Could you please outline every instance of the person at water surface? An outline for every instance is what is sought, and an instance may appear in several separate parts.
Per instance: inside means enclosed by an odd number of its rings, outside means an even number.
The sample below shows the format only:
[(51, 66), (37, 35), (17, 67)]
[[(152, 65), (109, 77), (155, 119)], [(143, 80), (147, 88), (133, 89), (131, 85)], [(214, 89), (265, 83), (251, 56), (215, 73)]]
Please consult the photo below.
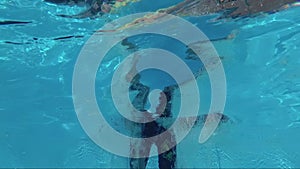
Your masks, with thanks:
[[(224, 17), (238, 17), (249, 16), (263, 12), (270, 13), (285, 9), (292, 5), (296, 2), (300, 2), (297, 0), (185, 0), (175, 5), (167, 8), (157, 10), (157, 12), (177, 15), (182, 16), (197, 16), (210, 14), (215, 13), (222, 13)], [(86, 5), (90, 7), (89, 9), (83, 12), (73, 16), (63, 15), (59, 15), (64, 17), (79, 18), (93, 17), (100, 16), (111, 11), (111, 7), (121, 2), (124, 6), (131, 2), (136, 2), (133, 0), (72, 0), (46, 0), (44, 1), (57, 4), (72, 5)]]
[(112, 6), (118, 2), (122, 2), (125, 0), (43, 0), (46, 2), (52, 3), (60, 5), (68, 5), (73, 6), (71, 5), (84, 6), (88, 6), (89, 8), (85, 11), (76, 15), (68, 16), (70, 15), (58, 15), (64, 17), (77, 18), (81, 18), (94, 17), (101, 16), (106, 13), (109, 13), (111, 10)]
[(267, 12), (265, 13), (274, 12), (287, 8), (291, 4), (299, 1), (296, 0), (186, 0), (172, 7), (165, 9), (161, 10), (161, 12), (165, 12), (169, 14), (180, 15), (196, 16), (209, 14), (214, 13), (222, 13), (226, 17), (231, 17), (248, 16), (262, 12)]

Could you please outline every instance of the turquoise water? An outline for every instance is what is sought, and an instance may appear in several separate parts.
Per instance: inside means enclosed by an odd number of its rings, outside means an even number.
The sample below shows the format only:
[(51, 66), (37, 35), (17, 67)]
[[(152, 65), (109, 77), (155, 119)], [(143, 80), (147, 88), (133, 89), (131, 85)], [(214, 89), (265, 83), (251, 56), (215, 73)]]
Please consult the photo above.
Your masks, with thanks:
[[(3, 0), (0, 4), (0, 20), (13, 20), (31, 22), (27, 24), (20, 24), (0, 25), (0, 78), (0, 167), (94, 167), (103, 168), (126, 167), (127, 159), (116, 156), (102, 149), (92, 142), (82, 129), (77, 119), (72, 100), (72, 75), (75, 63), (81, 48), (91, 35), (105, 23), (121, 16), (136, 12), (149, 11), (177, 3), (166, 1), (155, 4), (145, 1), (121, 9), (119, 13), (92, 20), (88, 19), (77, 20), (57, 17), (56, 14), (75, 14), (82, 10), (82, 7), (72, 7), (50, 5), (38, 0), (9, 1)], [(222, 58), (227, 80), (227, 101), (224, 113), (233, 118), (234, 124), (222, 126), (215, 136), (204, 144), (188, 141), (199, 135), (198, 131), (191, 133), (189, 137), (178, 145), (179, 149), (178, 154), (181, 167), (206, 168), (300, 168), (300, 149), (297, 145), (300, 138), (300, 76), (299, 72), (300, 60), (299, 55), (300, 39), (300, 8), (296, 7), (273, 14), (233, 20), (227, 19), (219, 21), (212, 20), (217, 16), (199, 17), (188, 17), (184, 18), (197, 26), (211, 39), (217, 39), (234, 32), (235, 38), (229, 40), (212, 42)], [(116, 57), (107, 61), (106, 69), (100, 69), (108, 77), (98, 76), (97, 83), (105, 84), (111, 75), (110, 65), (117, 65), (121, 57), (120, 51), (115, 51)], [(201, 111), (206, 112), (209, 104), (209, 84), (205, 74), (203, 82), (200, 87), (202, 103)], [(108, 94), (100, 87), (96, 88), (99, 98)], [(149, 167), (154, 167), (158, 164), (154, 157), (149, 162)], [(111, 123), (115, 123), (116, 128), (121, 128), (112, 116)], [(183, 52), (175, 46), (171, 49), (178, 53)], [(112, 109), (109, 104), (104, 109), (108, 112)], [(151, 37), (143, 42), (149, 45)]]

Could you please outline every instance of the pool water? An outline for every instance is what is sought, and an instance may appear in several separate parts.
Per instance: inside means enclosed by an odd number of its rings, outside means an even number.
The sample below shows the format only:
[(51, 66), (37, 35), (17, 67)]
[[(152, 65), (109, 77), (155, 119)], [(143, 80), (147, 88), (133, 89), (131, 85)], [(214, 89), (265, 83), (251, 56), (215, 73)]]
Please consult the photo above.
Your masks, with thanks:
[[(0, 4), (0, 21), (10, 20), (30, 23), (0, 25), (0, 167), (7, 168), (23, 167), (46, 168), (64, 167), (69, 168), (123, 168), (128, 166), (128, 159), (114, 155), (102, 149), (93, 142), (82, 129), (75, 113), (72, 97), (72, 76), (75, 63), (81, 49), (90, 36), (107, 22), (132, 13), (150, 11), (172, 5), (179, 1), (168, 1), (152, 3), (148, 1), (141, 1), (123, 8), (119, 12), (96, 19), (73, 19), (57, 17), (56, 14), (75, 14), (82, 11), (84, 7), (71, 7), (48, 4), (40, 0), (18, 0), (14, 1), (2, 0)], [(272, 14), (263, 14), (255, 17), (232, 19), (214, 20), (217, 16), (193, 17), (183, 17), (199, 28), (211, 39), (217, 39), (234, 33), (234, 38), (226, 40), (212, 42), (222, 59), (227, 81), (227, 99), (224, 113), (234, 120), (232, 124), (221, 125), (214, 136), (202, 145), (197, 142), (199, 132), (196, 128), (178, 146), (178, 167), (185, 168), (300, 168), (300, 147), (298, 143), (300, 136), (300, 54), (300, 7), (295, 7)], [(109, 98), (110, 93), (106, 92), (113, 69), (130, 51), (117, 48), (111, 52), (117, 57), (107, 59), (99, 69), (96, 83), (100, 84), (95, 89), (98, 98)], [(198, 79), (200, 84), (201, 100), (200, 113), (207, 112), (210, 102), (210, 86), (207, 75), (205, 74)], [(122, 130), (121, 122), (115, 121), (120, 118), (114, 113), (112, 102), (108, 100), (103, 110), (108, 113), (104, 115), (117, 130)], [(137, 40), (142, 46), (151, 44), (155, 47), (155, 41), (151, 41), (151, 37), (145, 37), (141, 42)], [(179, 54), (185, 51), (177, 47), (167, 45), (162, 47)], [(147, 167), (156, 169), (157, 159), (152, 157)]]

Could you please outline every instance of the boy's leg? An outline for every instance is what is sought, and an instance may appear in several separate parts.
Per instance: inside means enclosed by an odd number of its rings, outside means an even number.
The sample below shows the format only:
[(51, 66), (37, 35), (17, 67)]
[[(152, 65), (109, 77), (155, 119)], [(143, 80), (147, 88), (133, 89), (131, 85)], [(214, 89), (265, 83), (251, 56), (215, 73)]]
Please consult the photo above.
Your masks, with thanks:
[(146, 167), (146, 166), (148, 159), (142, 158), (131, 158), (130, 161), (130, 169), (145, 169)]
[(131, 145), (131, 155), (135, 155), (134, 154), (138, 155), (142, 156), (140, 155), (146, 156), (145, 158), (130, 158), (130, 169), (145, 169), (148, 161), (148, 157), (147, 156), (149, 156), (150, 151), (152, 143), (146, 143), (142, 141), (140, 142), (132, 142), (130, 143), (134, 145)]
[[(135, 97), (132, 102), (133, 106), (139, 111), (144, 111), (145, 104), (146, 104), (149, 93), (149, 87), (144, 85), (143, 84), (139, 82), (139, 75), (137, 75), (132, 81), (131, 83), (130, 90), (136, 90), (139, 92), (138, 93)], [(147, 143), (144, 141), (136, 140), (132, 140), (130, 147), (130, 152), (131, 156), (137, 156), (135, 157), (142, 156), (146, 157), (149, 155), (152, 143)], [(142, 169), (146, 168), (148, 158), (130, 158), (130, 168), (133, 169)], [(141, 124), (135, 123), (136, 127), (132, 130), (139, 130), (137, 131), (130, 131), (133, 133), (133, 137), (135, 137), (139, 138), (143, 137), (143, 133), (144, 125), (146, 124)]]
[[(156, 134), (162, 134), (160, 133), (167, 132), (163, 135), (163, 139), (161, 136), (158, 141), (156, 139), (156, 144), (158, 149), (159, 155), (159, 161), (158, 159), (160, 169), (171, 169), (175, 168), (176, 160), (176, 141), (175, 136), (172, 130), (168, 130), (166, 128), (165, 129), (161, 123), (158, 127), (159, 132)], [(172, 102), (172, 98), (175, 87), (173, 86), (169, 86), (171, 87), (166, 87), (163, 91), (166, 97), (165, 100), (161, 100), (162, 102), (166, 102), (166, 107), (161, 117), (172, 117), (171, 108)]]
[(159, 155), (159, 168), (162, 169), (173, 169), (175, 168), (176, 160), (176, 146), (171, 149)]
[(163, 128), (163, 132), (167, 132), (164, 138), (160, 138), (160, 139), (156, 141), (157, 149), (158, 147), (159, 157), (159, 161), (158, 159), (160, 169), (174, 169), (176, 164), (176, 142), (174, 134), (172, 131), (165, 131), (167, 130)]

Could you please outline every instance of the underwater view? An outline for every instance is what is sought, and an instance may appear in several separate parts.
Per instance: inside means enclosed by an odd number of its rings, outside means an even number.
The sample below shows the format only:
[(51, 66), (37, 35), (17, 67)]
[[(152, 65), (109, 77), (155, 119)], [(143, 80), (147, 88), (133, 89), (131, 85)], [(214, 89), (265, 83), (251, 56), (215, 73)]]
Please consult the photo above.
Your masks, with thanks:
[(0, 168), (171, 168), (300, 168), (300, 53), (300, 2), (296, 0), (166, 0), (162, 1), (140, 0), (0, 0)]

